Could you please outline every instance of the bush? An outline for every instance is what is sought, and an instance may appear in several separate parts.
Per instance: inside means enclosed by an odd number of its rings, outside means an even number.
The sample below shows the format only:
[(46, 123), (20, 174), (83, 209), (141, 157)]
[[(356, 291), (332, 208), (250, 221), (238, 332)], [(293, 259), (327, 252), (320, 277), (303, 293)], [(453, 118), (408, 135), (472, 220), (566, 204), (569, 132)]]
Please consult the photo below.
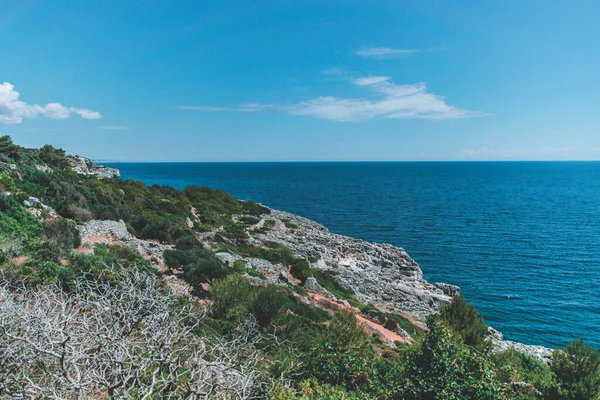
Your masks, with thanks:
[(75, 224), (66, 219), (59, 218), (46, 223), (44, 227), (45, 233), (45, 238), (56, 248), (62, 253), (69, 253), (73, 248), (81, 243), (79, 233), (75, 227)]
[(236, 321), (240, 321), (248, 311), (249, 306), (252, 304), (256, 293), (254, 289), (247, 280), (237, 275), (230, 275), (224, 279), (214, 282), (212, 286), (210, 295), (211, 303), (211, 310), (214, 316), (218, 318), (224, 318)]
[(483, 319), (478, 313), (478, 310), (473, 306), (467, 303), (465, 299), (461, 294), (453, 297), (450, 304), (442, 307), (440, 310), (441, 321), (457, 335), (458, 335), (464, 344), (480, 349), (489, 344), (486, 338), (488, 328)]
[(197, 288), (204, 282), (211, 282), (216, 279), (221, 279), (227, 276), (231, 271), (224, 263), (215, 257), (212, 253), (205, 251), (205, 256), (201, 258), (197, 258), (194, 262), (184, 266), (184, 276), (185, 280), (193, 285)]
[(13, 180), (8, 174), (4, 173), (0, 173), (0, 193), (3, 191), (13, 193), (17, 191), (17, 188)]
[(563, 352), (556, 350), (553, 354), (551, 368), (556, 376), (559, 386), (559, 391), (561, 398), (572, 400), (597, 399), (600, 395), (600, 354), (591, 346), (584, 343), (581, 338), (576, 341), (569, 343)]
[(254, 315), (259, 325), (263, 327), (271, 323), (274, 317), (280, 313), (289, 302), (287, 293), (276, 286), (270, 285), (265, 287), (260, 288), (257, 293), (250, 310)]
[(521, 352), (511, 349), (494, 354), (493, 360), (497, 367), (500, 379), (505, 382), (525, 382), (533, 386), (520, 390), (522, 395), (524, 390), (531, 398), (535, 398), (535, 390), (544, 394), (546, 398), (554, 398), (552, 393), (556, 391), (556, 386), (555, 377), (548, 365)]
[(494, 400), (502, 398), (502, 386), (494, 370), (493, 364), (485, 351), (481, 354), (476, 352), (472, 352), (467, 347), (452, 340), (447, 330), (436, 315), (429, 318), (428, 325), (430, 332), (426, 337), (417, 351), (409, 352), (406, 362), (406, 386), (402, 398), (418, 400), (423, 399), (441, 399), (454, 400), (465, 399)]

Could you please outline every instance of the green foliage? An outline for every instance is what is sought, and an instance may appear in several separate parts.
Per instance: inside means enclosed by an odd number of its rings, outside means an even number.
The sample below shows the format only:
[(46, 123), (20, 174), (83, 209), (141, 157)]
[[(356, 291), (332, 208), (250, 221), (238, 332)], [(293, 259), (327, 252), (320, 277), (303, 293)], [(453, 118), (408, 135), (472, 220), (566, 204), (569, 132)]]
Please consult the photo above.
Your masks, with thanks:
[(50, 145), (45, 145), (39, 149), (39, 156), (40, 160), (51, 167), (61, 169), (68, 168), (70, 164), (63, 149), (57, 149)]
[(21, 146), (15, 145), (10, 137), (5, 135), (0, 137), (0, 154), (17, 162), (20, 158), (20, 154)]
[(182, 269), (184, 272), (184, 279), (199, 289), (201, 284), (206, 282), (210, 282), (216, 279), (222, 279), (232, 271), (224, 263), (214, 256), (214, 253), (204, 249), (190, 231), (172, 231), (178, 238), (176, 241), (175, 250), (165, 250), (163, 253), (165, 264), (172, 269)]
[(356, 395), (345, 390), (343, 387), (324, 384), (315, 379), (310, 379), (299, 382), (297, 390), (293, 388), (285, 388), (282, 384), (277, 384), (270, 392), (267, 398), (269, 400), (319, 400), (323, 399), (334, 400), (358, 400), (363, 399), (366, 397)]
[(41, 236), (43, 229), (40, 223), (22, 206), (21, 206), (13, 196), (5, 197), (0, 195), (0, 240), (18, 240), (25, 250), (32, 250), (36, 248), (41, 241)]
[(251, 216), (244, 216), (239, 219), (240, 222), (247, 225), (254, 225), (258, 223), (261, 219), (257, 217)]
[(308, 261), (301, 259), (294, 259), (291, 264), (290, 273), (297, 279), (304, 283), (308, 277), (313, 276), (313, 271), (310, 269)]
[(453, 297), (451, 303), (441, 308), (440, 313), (441, 319), (446, 326), (451, 329), (454, 333), (460, 337), (464, 344), (480, 349), (489, 345), (486, 336), (488, 328), (483, 319), (478, 313), (478, 310), (473, 306), (467, 303), (465, 299), (461, 294)]
[(356, 301), (353, 293), (340, 285), (335, 279), (335, 275), (337, 275), (337, 272), (329, 270), (312, 269), (312, 274), (320, 285), (332, 294), (338, 298), (348, 300), (352, 306), (359, 308), (362, 304)]
[(492, 363), (486, 352), (480, 353), (474, 350), (470, 350), (452, 340), (448, 331), (442, 324), (437, 316), (433, 316), (427, 321), (430, 332), (423, 341), (419, 349), (409, 353), (406, 362), (406, 385), (404, 399), (446, 399), (450, 400), (467, 399), (499, 399), (503, 398), (501, 383), (497, 376)]
[(255, 317), (260, 326), (264, 327), (270, 324), (274, 317), (283, 311), (290, 301), (289, 296), (286, 291), (270, 284), (269, 286), (260, 288), (257, 292), (250, 310)]
[(78, 247), (81, 243), (81, 239), (74, 223), (66, 219), (60, 218), (44, 223), (45, 238), (61, 253), (68, 254), (74, 247)]
[(548, 365), (521, 352), (511, 349), (509, 349), (493, 355), (493, 360), (497, 368), (499, 378), (504, 382), (525, 382), (531, 385), (531, 387), (527, 387), (514, 392), (511, 397), (517, 398), (528, 399), (537, 398), (535, 391), (543, 393), (545, 398), (555, 398), (552, 393), (556, 392), (556, 386), (555, 377)]
[(3, 192), (8, 192), (13, 193), (17, 191), (17, 188), (11, 176), (5, 173), (0, 173), (0, 192), (5, 191)]
[(562, 399), (575, 400), (592, 399), (596, 399), (600, 398), (600, 354), (591, 346), (587, 344), (581, 338), (576, 341), (569, 343), (563, 352), (556, 350), (553, 354), (551, 368), (556, 376), (559, 386), (559, 392)]
[(347, 311), (338, 311), (335, 315), (332, 321), (328, 326), (325, 332), (325, 339), (330, 348), (339, 351), (351, 352), (356, 351), (364, 354), (372, 351), (370, 344), (370, 339), (358, 322), (354, 314)]
[(245, 269), (245, 272), (249, 275), (258, 278), (262, 280), (266, 280), (266, 278), (258, 269), (252, 268), (248, 268), (250, 269)]
[(256, 294), (255, 290), (246, 279), (237, 275), (230, 275), (224, 279), (214, 282), (211, 289), (211, 308), (213, 315), (217, 318), (224, 318), (230, 320), (240, 321), (248, 311), (249, 307), (254, 301)]

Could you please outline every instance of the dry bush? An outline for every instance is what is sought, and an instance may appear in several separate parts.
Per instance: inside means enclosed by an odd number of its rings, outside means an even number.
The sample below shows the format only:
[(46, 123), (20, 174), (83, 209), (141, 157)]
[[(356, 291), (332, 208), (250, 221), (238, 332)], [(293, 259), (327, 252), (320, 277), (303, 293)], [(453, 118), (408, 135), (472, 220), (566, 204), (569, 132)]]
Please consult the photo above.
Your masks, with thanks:
[(258, 338), (256, 324), (251, 321), (242, 323), (235, 338), (228, 339), (199, 336), (197, 332), (202, 317), (188, 306), (173, 307), (173, 298), (156, 289), (156, 279), (146, 274), (131, 269), (119, 271), (120, 278), (116, 284), (111, 285), (101, 281), (76, 280), (74, 293), (66, 293), (56, 286), (43, 289), (19, 288), (0, 278), (0, 397), (69, 399), (82, 398), (146, 398), (241, 399), (251, 398), (259, 376), (257, 365), (261, 360), (255, 345)]

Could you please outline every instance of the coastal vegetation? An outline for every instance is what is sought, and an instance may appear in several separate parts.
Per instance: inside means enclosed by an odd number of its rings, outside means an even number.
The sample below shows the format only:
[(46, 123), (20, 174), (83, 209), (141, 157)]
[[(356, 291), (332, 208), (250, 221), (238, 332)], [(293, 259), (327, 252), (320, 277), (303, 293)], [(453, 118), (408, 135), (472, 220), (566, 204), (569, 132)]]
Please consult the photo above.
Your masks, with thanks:
[[(314, 260), (299, 258), (287, 247), (274, 241), (260, 246), (252, 236), (277, 228), (268, 208), (249, 201), (240, 201), (225, 192), (192, 185), (182, 191), (166, 186), (149, 186), (134, 180), (100, 179), (96, 175), (76, 173), (66, 152), (48, 145), (38, 150), (21, 148), (6, 136), (0, 138), (0, 398), (149, 398), (390, 399), (597, 399), (600, 393), (600, 354), (580, 339), (553, 353), (550, 365), (512, 349), (494, 353), (483, 317), (460, 294), (425, 321), (415, 321), (403, 314), (358, 301), (350, 290), (338, 283), (336, 268), (321, 269), (313, 267)], [(130, 241), (91, 236), (83, 238), (80, 227), (92, 220), (124, 221)], [(237, 259), (231, 264), (216, 256), (217, 252), (286, 266), (290, 285), (275, 285), (255, 266)], [(308, 299), (305, 284), (314, 279), (324, 291), (349, 305), (334, 312)], [(405, 331), (411, 339), (388, 344), (378, 334), (365, 330), (361, 319), (373, 321), (394, 332)], [(179, 281), (192, 288), (189, 295), (175, 293)], [(138, 251), (144, 246), (161, 249), (160, 254)], [(290, 220), (283, 222), (287, 229), (295, 230), (299, 227)]]

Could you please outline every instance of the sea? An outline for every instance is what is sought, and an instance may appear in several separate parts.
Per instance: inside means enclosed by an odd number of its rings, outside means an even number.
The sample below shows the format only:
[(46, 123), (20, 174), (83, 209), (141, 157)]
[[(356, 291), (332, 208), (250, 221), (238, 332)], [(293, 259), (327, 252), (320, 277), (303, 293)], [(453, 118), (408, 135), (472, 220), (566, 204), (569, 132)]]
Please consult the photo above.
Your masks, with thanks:
[(332, 232), (404, 248), (420, 265), (427, 280), (458, 285), (468, 301), (478, 308), (488, 324), (503, 332), (505, 339), (551, 347), (562, 347), (579, 336), (600, 350), (600, 162), (315, 162), (311, 163), (106, 163), (112, 167), (119, 168), (124, 179), (133, 179), (182, 189), (189, 185), (199, 185), (222, 189), (241, 199), (250, 200), (309, 218), (325, 225)]

